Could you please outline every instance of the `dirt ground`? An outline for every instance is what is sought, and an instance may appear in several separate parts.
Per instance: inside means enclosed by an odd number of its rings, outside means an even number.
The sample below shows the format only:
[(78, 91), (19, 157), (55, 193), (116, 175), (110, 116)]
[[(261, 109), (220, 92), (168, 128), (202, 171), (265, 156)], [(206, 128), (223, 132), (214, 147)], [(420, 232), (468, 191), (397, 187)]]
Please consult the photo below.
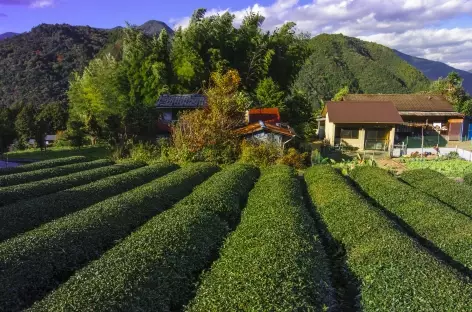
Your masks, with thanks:
[(392, 170), (398, 174), (400, 174), (404, 172), (407, 168), (405, 164), (396, 159), (384, 158), (376, 160), (377, 163), (379, 167)]

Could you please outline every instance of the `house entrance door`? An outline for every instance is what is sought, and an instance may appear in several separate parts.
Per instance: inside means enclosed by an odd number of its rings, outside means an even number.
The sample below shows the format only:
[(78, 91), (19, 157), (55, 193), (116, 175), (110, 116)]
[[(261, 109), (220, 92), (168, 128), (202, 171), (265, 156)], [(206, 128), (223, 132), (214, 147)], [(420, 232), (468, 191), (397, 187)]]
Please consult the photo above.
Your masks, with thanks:
[(388, 150), (390, 129), (383, 128), (381, 129), (366, 129), (365, 138), (365, 142), (364, 149), (367, 150), (380, 150), (384, 151)]

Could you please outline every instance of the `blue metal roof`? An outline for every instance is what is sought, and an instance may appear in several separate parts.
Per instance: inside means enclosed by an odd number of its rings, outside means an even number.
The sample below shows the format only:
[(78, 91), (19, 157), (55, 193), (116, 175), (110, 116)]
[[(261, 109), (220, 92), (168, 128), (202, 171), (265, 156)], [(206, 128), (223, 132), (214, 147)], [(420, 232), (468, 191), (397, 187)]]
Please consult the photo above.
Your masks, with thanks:
[(206, 97), (201, 94), (186, 94), (184, 95), (161, 95), (156, 105), (157, 108), (199, 108), (205, 106), (206, 102)]

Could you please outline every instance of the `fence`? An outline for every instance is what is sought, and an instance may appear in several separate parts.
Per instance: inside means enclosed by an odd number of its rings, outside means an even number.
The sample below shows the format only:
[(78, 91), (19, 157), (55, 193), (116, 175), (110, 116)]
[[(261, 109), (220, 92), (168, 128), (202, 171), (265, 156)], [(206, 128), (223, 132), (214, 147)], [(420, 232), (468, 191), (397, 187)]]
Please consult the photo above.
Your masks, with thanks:
[[(400, 145), (395, 145), (394, 147), (392, 156), (395, 157), (400, 157), (404, 155), (408, 155), (416, 152), (421, 153), (428, 153), (435, 154), (438, 152), (433, 148), (422, 148), (424, 149), (418, 148), (405, 148)], [(446, 148), (442, 147), (444, 148), (439, 148), (439, 153), (443, 156), (448, 154), (452, 152), (457, 152), (459, 156), (460, 157), (465, 160), (470, 161), (472, 162), (472, 152), (463, 149), (457, 148)]]

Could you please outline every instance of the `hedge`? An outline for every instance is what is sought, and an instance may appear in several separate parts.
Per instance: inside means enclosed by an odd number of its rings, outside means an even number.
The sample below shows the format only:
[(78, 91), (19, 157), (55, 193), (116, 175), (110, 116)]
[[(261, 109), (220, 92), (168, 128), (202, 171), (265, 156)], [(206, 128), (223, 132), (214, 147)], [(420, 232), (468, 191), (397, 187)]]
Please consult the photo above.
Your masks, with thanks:
[(233, 165), (216, 174), (197, 188), (194, 192), (172, 208), (153, 218), (121, 243), (114, 247), (98, 260), (81, 270), (65, 283), (42, 301), (33, 306), (32, 311), (82, 311), (86, 310), (101, 311), (164, 311), (179, 310), (190, 299), (200, 272), (210, 265), (229, 230), (228, 221), (239, 215), (244, 201), (258, 176), (258, 170), (254, 167), (246, 165)]
[(0, 169), (0, 176), (19, 173), (49, 168), (87, 161), (87, 158), (83, 156), (75, 156), (71, 157), (63, 158), (41, 161), (16, 167), (8, 168), (4, 168)]
[[(458, 277), (457, 273), (425, 251), (406, 235), (397, 230), (396, 226), (377, 210), (368, 204), (364, 198), (354, 191), (342, 176), (329, 166), (316, 166), (306, 172), (305, 177), (311, 197), (322, 220), (326, 226), (333, 243), (337, 242), (346, 249), (342, 252), (337, 249), (332, 251), (338, 255), (346, 253), (345, 262), (350, 270), (360, 281), (360, 304), (363, 311), (472, 311), (472, 288), (470, 284)], [(356, 284), (356, 281), (347, 279), (349, 284)]]
[(144, 163), (130, 162), (83, 171), (61, 177), (57, 177), (40, 181), (0, 188), (0, 206), (2, 206), (16, 202), (50, 194), (74, 187), (90, 183), (100, 179), (121, 173), (144, 166)]
[(313, 221), (304, 205), (300, 184), (293, 170), (287, 166), (280, 165), (267, 168), (250, 194), (247, 205), (243, 212), (241, 222), (234, 232), (228, 237), (220, 254), (220, 258), (212, 264), (211, 271), (204, 275), (196, 295), (187, 308), (188, 311), (316, 311), (331, 308), (333, 304), (329, 265)]
[(41, 298), (68, 278), (75, 271), (101, 255), (107, 250), (153, 216), (170, 207), (180, 199), (191, 193), (192, 189), (217, 171), (218, 167), (208, 164), (193, 164), (130, 191), (110, 198), (92, 206), (46, 224), (38, 228), (15, 237), (0, 244), (0, 272), (2, 272), (2, 282), (0, 286), (0, 311), (19, 311)]
[(43, 169), (27, 172), (8, 175), (4, 176), (0, 176), (0, 187), (10, 186), (15, 185), (37, 181), (66, 175), (86, 170), (90, 170), (96, 168), (103, 167), (114, 163), (110, 160), (103, 159), (90, 162), (71, 164), (69, 165)]
[(352, 171), (352, 176), (361, 189), (379, 204), (402, 220), (418, 235), (427, 240), (452, 258), (456, 261), (464, 265), (467, 269), (472, 269), (472, 220), (468, 217), (452, 209), (446, 205), (414, 188), (398, 180), (383, 169), (372, 167), (359, 167)]
[[(77, 211), (113, 196), (124, 192), (149, 182), (176, 169), (177, 166), (169, 164), (155, 164), (114, 176), (109, 177), (81, 186), (69, 189), (59, 192), (11, 204), (0, 208), (0, 220), (2, 220), (2, 225), (0, 228), (0, 241), (10, 238), (16, 235), (32, 229), (42, 224)], [(125, 166), (125, 171), (133, 169), (132, 167), (126, 168)]]
[(472, 186), (458, 183), (450, 179), (438, 172), (428, 169), (421, 169), (417, 170), (405, 171), (401, 176), (402, 180), (408, 183), (412, 186), (440, 200), (472, 218)]

